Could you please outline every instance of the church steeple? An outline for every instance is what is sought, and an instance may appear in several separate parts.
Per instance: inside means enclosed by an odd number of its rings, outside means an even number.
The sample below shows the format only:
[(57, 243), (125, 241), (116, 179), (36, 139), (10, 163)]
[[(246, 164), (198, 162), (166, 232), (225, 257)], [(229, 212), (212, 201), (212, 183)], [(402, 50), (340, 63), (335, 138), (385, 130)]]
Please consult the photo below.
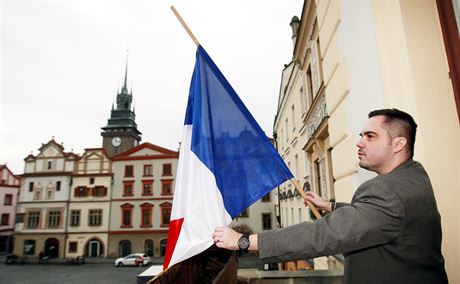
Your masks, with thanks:
[(124, 84), (121, 91), (122, 94), (128, 94), (127, 82), (128, 66), (128, 58), (127, 60), (125, 69), (125, 73)]
[(106, 126), (101, 128), (102, 129), (101, 134), (103, 137), (103, 147), (110, 157), (114, 156), (130, 149), (138, 145), (141, 139), (141, 132), (137, 130), (137, 125), (135, 121), (135, 113), (131, 106), (133, 100), (132, 91), (128, 92), (127, 80), (128, 72), (128, 57), (127, 59), (125, 69), (124, 83), (120, 92), (117, 92), (116, 103), (116, 107), (112, 106), (111, 115)]
[(130, 93), (129, 94), (127, 85), (128, 65), (128, 61), (126, 62), (125, 73), (124, 84), (122, 88), (120, 93), (117, 94), (117, 110), (131, 110), (132, 96), (132, 92)]

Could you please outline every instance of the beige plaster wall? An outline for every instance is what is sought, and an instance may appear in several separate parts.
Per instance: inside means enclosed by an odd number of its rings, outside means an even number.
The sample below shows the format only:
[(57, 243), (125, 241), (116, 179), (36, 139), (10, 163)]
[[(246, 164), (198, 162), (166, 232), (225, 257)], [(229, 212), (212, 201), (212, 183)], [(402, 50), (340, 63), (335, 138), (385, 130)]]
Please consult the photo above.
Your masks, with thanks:
[[(406, 110), (412, 114), (419, 125), (415, 150), (415, 159), (422, 162), (430, 176), (438, 203), (438, 207), (442, 218), (443, 234), (443, 251), (450, 283), (460, 283), (460, 274), (457, 269), (460, 265), (460, 220), (456, 214), (460, 204), (460, 132), (445, 50), (435, 1), (404, 1), (374, 3), (375, 21), (382, 75), (385, 105), (397, 107)], [(391, 21), (386, 20), (391, 17)]]

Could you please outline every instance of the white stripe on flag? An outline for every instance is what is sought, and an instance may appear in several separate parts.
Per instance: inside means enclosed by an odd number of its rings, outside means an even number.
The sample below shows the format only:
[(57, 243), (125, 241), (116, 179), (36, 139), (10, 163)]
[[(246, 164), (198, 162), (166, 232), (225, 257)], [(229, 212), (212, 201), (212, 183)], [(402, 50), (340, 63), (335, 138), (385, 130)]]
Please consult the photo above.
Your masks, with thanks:
[(213, 174), (197, 157), (191, 150), (192, 125), (184, 125), (182, 144), (180, 151), (171, 220), (185, 218), (170, 262), (169, 267), (175, 264), (199, 253), (205, 250), (213, 244), (212, 235), (216, 226), (225, 226), (229, 225), (231, 221), (231, 217), (225, 209), (221, 193), (218, 188)]

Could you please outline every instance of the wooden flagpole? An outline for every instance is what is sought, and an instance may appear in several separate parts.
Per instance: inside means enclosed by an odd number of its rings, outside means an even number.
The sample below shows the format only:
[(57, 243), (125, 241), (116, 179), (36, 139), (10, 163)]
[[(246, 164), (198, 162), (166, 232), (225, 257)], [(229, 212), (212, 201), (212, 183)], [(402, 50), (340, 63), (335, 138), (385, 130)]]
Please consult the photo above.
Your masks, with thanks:
[[(321, 219), (321, 215), (318, 211), (317, 209), (311, 202), (306, 199), (306, 194), (301, 188), (298, 182), (293, 178), (291, 181), (299, 193), (306, 202), (307, 204), (310, 208), (317, 219)], [(201, 46), (199, 42), (194, 35), (180, 15), (173, 5), (172, 7), (171, 5), (171, 9), (183, 27), (194, 42), (197, 46)]]
[(189, 28), (180, 15), (177, 11), (174, 6), (171, 6), (171, 9), (183, 27), (186, 31), (197, 46), (200, 46), (200, 44), (194, 35)]
[(293, 178), (290, 180), (295, 187), (296, 189), (302, 197), (306, 202), (309, 207), (317, 219), (321, 219), (322, 217), (318, 210), (317, 209), (311, 202), (307, 200), (307, 196), (306, 194), (301, 188), (298, 182), (295, 178)]

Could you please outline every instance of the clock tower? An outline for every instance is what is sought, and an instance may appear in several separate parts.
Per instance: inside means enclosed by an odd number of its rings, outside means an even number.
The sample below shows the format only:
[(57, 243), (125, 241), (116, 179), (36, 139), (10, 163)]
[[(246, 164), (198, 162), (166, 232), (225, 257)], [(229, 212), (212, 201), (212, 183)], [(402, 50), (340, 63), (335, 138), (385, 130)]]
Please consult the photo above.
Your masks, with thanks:
[(137, 146), (141, 140), (141, 132), (137, 130), (137, 125), (135, 122), (135, 110), (131, 108), (132, 100), (132, 91), (128, 93), (127, 82), (127, 64), (126, 66), (124, 84), (121, 90), (117, 95), (116, 102), (116, 108), (112, 105), (111, 115), (106, 126), (101, 128), (101, 135), (103, 138), (103, 147), (110, 158)]

